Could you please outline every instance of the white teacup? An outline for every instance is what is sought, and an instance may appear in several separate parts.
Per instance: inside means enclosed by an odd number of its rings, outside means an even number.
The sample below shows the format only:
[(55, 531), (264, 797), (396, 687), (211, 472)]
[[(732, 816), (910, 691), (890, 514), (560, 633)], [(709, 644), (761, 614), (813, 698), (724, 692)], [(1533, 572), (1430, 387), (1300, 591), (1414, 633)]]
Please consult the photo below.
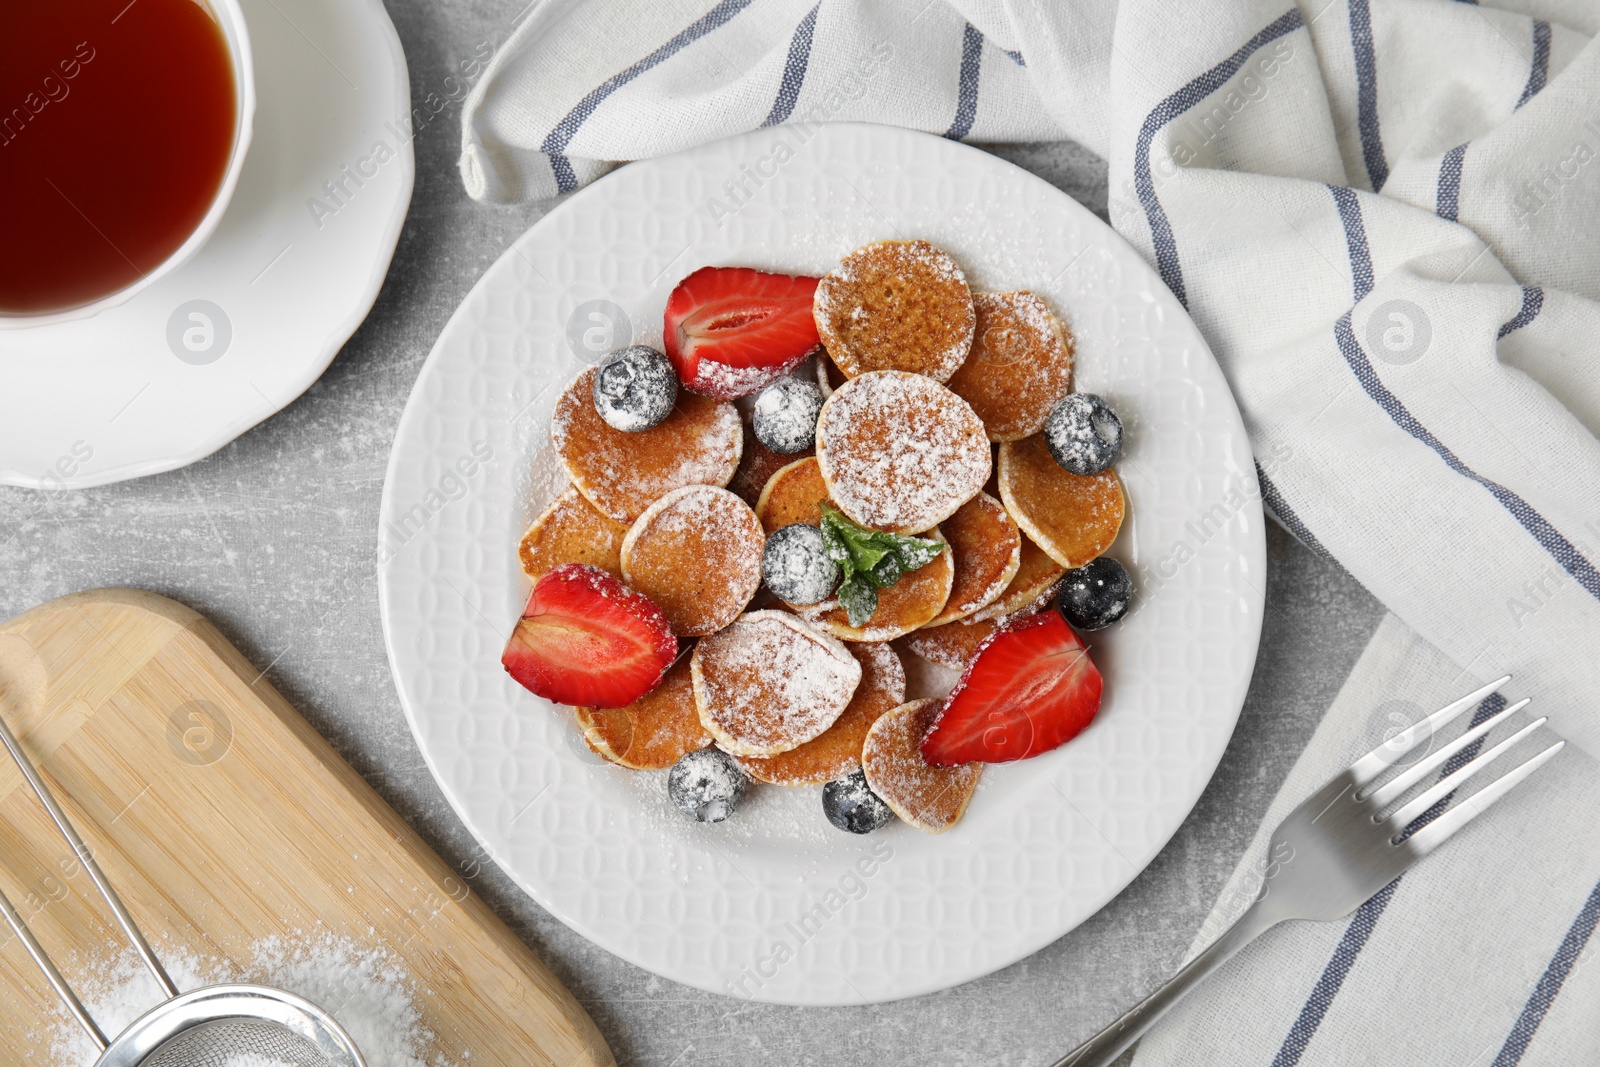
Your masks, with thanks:
[(223, 36), (229, 53), (234, 80), (236, 109), (233, 142), (225, 172), (206, 213), (191, 233), (166, 259), (125, 287), (80, 306), (31, 314), (0, 313), (0, 329), (30, 328), (86, 318), (124, 303), (143, 290), (176, 270), (196, 255), (214, 233), (227, 208), (239, 179), (251, 139), (255, 97), (252, 56), (247, 26), (238, 0), (196, 0), (212, 14)]

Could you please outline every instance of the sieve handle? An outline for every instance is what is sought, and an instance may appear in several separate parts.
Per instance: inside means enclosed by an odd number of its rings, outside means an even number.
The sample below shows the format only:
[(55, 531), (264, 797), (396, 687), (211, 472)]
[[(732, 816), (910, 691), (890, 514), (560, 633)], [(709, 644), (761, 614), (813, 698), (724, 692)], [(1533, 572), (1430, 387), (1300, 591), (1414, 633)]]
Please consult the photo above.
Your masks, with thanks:
[(108, 1046), (107, 1039), (70, 986), (33, 935), (4, 893), (0, 890), (0, 912), (9, 926), (26, 947), (30, 955), (49, 981), (60, 999), (83, 1028), (100, 1051), (104, 1052)]
[[(88, 848), (77, 833), (10, 729), (0, 716), (0, 740), (15, 761), (19, 769), (105, 900), (149, 971), (169, 999), (178, 996), (178, 990), (93, 858)], [(30, 944), (30, 951), (36, 951), (31, 938), (25, 938)], [(20, 919), (12, 924), (16, 930)], [(59, 978), (58, 974), (52, 978), (53, 983)], [(55, 971), (52, 965), (46, 973)]]

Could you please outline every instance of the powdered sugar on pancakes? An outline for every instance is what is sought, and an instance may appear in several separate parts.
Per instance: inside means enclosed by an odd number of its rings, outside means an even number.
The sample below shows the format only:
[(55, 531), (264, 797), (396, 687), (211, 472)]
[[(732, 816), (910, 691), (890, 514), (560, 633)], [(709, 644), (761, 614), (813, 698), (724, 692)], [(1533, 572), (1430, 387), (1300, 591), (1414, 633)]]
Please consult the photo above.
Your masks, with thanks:
[(671, 490), (693, 484), (725, 486), (731, 479), (742, 455), (743, 425), (734, 405), (687, 393), (681, 394), (673, 411), (660, 425), (631, 434), (606, 425), (595, 409), (592, 396), (595, 368), (588, 368), (571, 383), (557, 401), (551, 422), (551, 440), (574, 486), (601, 512), (617, 521), (631, 523), (653, 502)]
[(960, 820), (983, 772), (983, 763), (969, 763), (951, 767), (933, 767), (921, 757), (920, 744), (945, 703), (937, 698), (909, 702), (880, 716), (869, 731), (863, 749), (863, 765), (869, 786), (902, 820), (927, 833), (942, 833)]
[(1028, 291), (974, 295), (977, 323), (971, 352), (946, 384), (956, 393), (966, 399), (984, 422), (992, 441), (1018, 440), (1040, 431), (1054, 405), (1072, 389), (1073, 340), (1042, 298)]
[(624, 579), (658, 605), (678, 636), (701, 636), (715, 632), (734, 620), (754, 596), (761, 582), (760, 565), (765, 533), (750, 506), (728, 490), (706, 485), (690, 485), (669, 492), (646, 509), (626, 535), (619, 554)]
[(824, 404), (818, 425), (817, 458), (831, 498), (850, 519), (865, 526), (897, 533), (919, 533), (940, 523), (981, 490), (991, 470), (991, 451), (983, 423), (964, 400), (928, 377), (899, 371), (879, 371), (860, 375), (839, 388)]
[(695, 700), (701, 722), (724, 750), (736, 756), (771, 756), (788, 751), (822, 734), (837, 720), (850, 701), (862, 677), (862, 667), (839, 640), (819, 632), (789, 613), (768, 610), (752, 612), (698, 643), (691, 660)]
[(947, 254), (925, 241), (879, 241), (850, 252), (816, 287), (813, 310), (820, 338), (831, 357), (849, 378), (875, 370), (893, 369), (921, 373), (941, 382), (947, 380), (966, 357), (974, 335), (975, 317), (972, 298), (963, 272)]

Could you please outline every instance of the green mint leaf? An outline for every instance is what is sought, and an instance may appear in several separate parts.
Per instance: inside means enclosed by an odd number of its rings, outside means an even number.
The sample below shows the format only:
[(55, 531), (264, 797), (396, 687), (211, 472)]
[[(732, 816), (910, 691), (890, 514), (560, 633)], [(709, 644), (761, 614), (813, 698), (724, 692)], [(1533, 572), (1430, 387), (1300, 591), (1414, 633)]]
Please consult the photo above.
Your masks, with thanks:
[(945, 548), (945, 544), (929, 539), (906, 537), (897, 537), (894, 554), (902, 571), (910, 571), (918, 569), (932, 562)]
[(885, 555), (867, 574), (878, 588), (890, 588), (901, 577), (902, 567), (899, 560), (895, 554), (891, 553)]
[(877, 609), (878, 599), (877, 589), (867, 575), (858, 573), (845, 580), (839, 588), (837, 594), (840, 605), (845, 608), (850, 626), (860, 628), (867, 624)]

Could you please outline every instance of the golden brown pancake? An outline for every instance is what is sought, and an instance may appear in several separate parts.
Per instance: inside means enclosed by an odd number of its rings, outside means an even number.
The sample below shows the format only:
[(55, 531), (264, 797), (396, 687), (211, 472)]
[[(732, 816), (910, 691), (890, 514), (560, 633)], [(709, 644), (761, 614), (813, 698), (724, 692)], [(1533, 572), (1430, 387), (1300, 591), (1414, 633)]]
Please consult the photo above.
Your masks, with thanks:
[(1083, 565), (1105, 552), (1115, 540), (1126, 512), (1122, 487), (1113, 469), (1086, 478), (1066, 471), (1052, 457), (1041, 434), (1000, 445), (999, 482), (1003, 502), (1021, 529), (1056, 562), (1069, 570)]
[[(883, 642), (892, 640), (924, 625), (941, 611), (949, 596), (953, 581), (954, 567), (948, 548), (921, 568), (903, 574), (893, 586), (878, 591), (878, 606), (864, 627), (854, 627), (849, 624), (847, 612), (832, 597), (817, 604), (796, 609), (804, 619), (845, 641)], [(928, 538), (943, 541), (941, 532), (936, 529), (921, 535)]]
[(551, 422), (551, 440), (574, 486), (602, 513), (619, 522), (632, 523), (649, 505), (669, 491), (689, 484), (728, 485), (741, 457), (743, 436), (741, 421), (734, 405), (681, 391), (673, 412), (661, 423), (648, 430), (633, 433), (617, 430), (604, 422), (594, 408), (592, 392), (595, 367), (581, 373), (559, 397)]
[(791, 750), (769, 758), (744, 758), (739, 762), (756, 779), (777, 785), (794, 786), (821, 784), (842, 777), (860, 765), (863, 746), (867, 732), (880, 715), (905, 701), (906, 677), (899, 657), (889, 645), (881, 643), (854, 643), (846, 646), (862, 667), (862, 678), (850, 702), (833, 725), (819, 736)]
[(534, 581), (557, 566), (567, 563), (590, 564), (621, 578), (620, 549), (629, 527), (600, 513), (570, 484), (530, 526), (519, 544), (519, 557), (525, 574)]
[(762, 492), (772, 475), (786, 465), (814, 454), (814, 450), (808, 449), (798, 454), (782, 454), (771, 451), (757, 439), (747, 422), (744, 428), (743, 452), (737, 470), (727, 487), (753, 508), (757, 506)]
[(862, 669), (842, 643), (783, 611), (757, 611), (746, 614), (721, 631), (699, 641), (691, 657), (695, 701), (700, 721), (722, 749), (738, 757), (766, 757), (789, 751), (822, 734), (840, 717), (860, 682)]
[(971, 352), (947, 383), (950, 389), (967, 400), (984, 423), (991, 441), (1015, 441), (1041, 431), (1051, 409), (1072, 387), (1073, 345), (1071, 336), (1041, 298), (1029, 291), (974, 295), (976, 326)]
[(924, 626), (936, 627), (967, 617), (996, 600), (1006, 589), (1018, 570), (1021, 554), (1022, 536), (1000, 500), (980, 492), (955, 512), (939, 529), (950, 545), (954, 568), (952, 589), (943, 609)]
[(772, 474), (762, 492), (754, 509), (767, 535), (785, 526), (797, 523), (821, 526), (822, 514), (820, 505), (828, 496), (816, 457), (807, 457), (788, 464)]
[(952, 623), (915, 630), (900, 641), (908, 650), (933, 664), (953, 670), (963, 670), (981, 642), (1002, 624), (998, 621), (965, 619)]
[(575, 708), (577, 721), (590, 748), (609, 761), (633, 769), (660, 769), (670, 767), (686, 753), (711, 745), (712, 739), (700, 722), (694, 701), (690, 657), (683, 654), (672, 666), (655, 689), (631, 705), (615, 709)]
[(972, 343), (975, 321), (972, 297), (963, 273), (947, 254), (925, 241), (879, 241), (844, 255), (838, 267), (820, 280), (814, 296), (814, 315), (820, 339), (831, 357), (848, 378), (876, 370), (905, 370), (945, 382), (965, 358)]
[(917, 829), (932, 833), (944, 833), (961, 818), (983, 773), (983, 763), (969, 763), (947, 768), (930, 766), (919, 753), (920, 744), (944, 703), (936, 698), (912, 701), (882, 715), (869, 730), (861, 759), (869, 787), (903, 820)]
[(720, 630), (740, 615), (761, 584), (760, 564), (765, 539), (759, 522), (749, 506), (728, 490), (706, 485), (690, 485), (672, 491), (653, 503), (630, 528), (619, 553), (624, 580), (659, 606), (677, 636), (702, 636)]
[(916, 533), (937, 526), (980, 490), (990, 474), (992, 452), (982, 422), (966, 402), (928, 377), (899, 371), (877, 371), (857, 376), (834, 392), (822, 407), (817, 426), (817, 460), (831, 498), (845, 515), (860, 525), (896, 533)]
[(970, 616), (970, 620), (977, 621), (1003, 618), (1039, 606), (1052, 595), (1065, 569), (1040, 548), (1029, 537), (1023, 535), (1018, 570), (1004, 592), (994, 602)]

